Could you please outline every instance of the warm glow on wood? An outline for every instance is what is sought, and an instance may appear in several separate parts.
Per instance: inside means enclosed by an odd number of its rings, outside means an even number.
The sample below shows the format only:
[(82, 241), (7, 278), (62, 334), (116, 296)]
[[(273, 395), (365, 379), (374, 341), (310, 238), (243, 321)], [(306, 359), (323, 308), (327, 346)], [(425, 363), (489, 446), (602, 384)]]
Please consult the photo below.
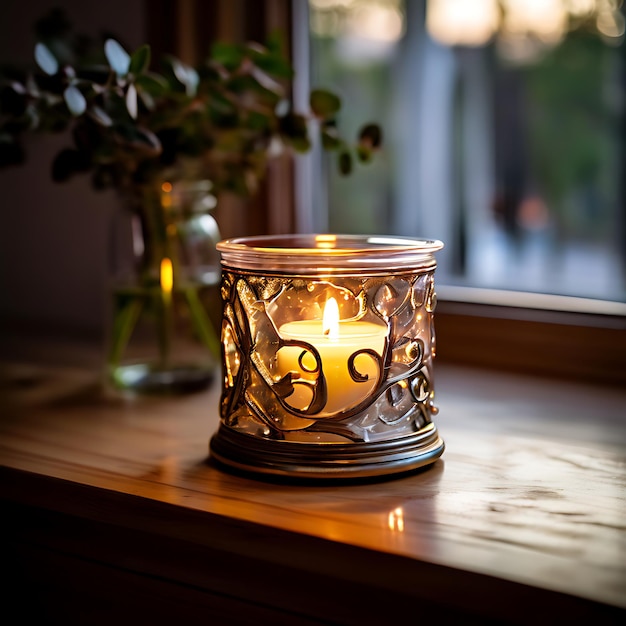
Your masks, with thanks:
[(388, 526), (391, 531), (404, 532), (404, 512), (402, 507), (397, 507), (397, 508), (388, 513)]

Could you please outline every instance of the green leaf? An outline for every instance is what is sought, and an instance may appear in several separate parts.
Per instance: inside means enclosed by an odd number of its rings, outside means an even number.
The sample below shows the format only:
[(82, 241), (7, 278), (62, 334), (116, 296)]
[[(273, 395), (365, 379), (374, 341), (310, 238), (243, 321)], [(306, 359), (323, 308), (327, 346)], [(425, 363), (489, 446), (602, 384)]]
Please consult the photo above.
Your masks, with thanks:
[(196, 94), (199, 81), (199, 75), (194, 69), (175, 58), (171, 58), (172, 69), (177, 80), (184, 85), (187, 96), (192, 97)]
[(281, 98), (284, 94), (284, 90), (281, 84), (274, 80), (269, 74), (257, 67), (253, 67), (250, 73), (257, 83), (266, 90)]
[(59, 66), (58, 62), (47, 46), (42, 43), (37, 43), (35, 47), (35, 60), (42, 71), (51, 76), (55, 75), (58, 72)]
[(279, 120), (279, 131), (286, 141), (298, 152), (305, 152), (309, 150), (311, 146), (308, 135), (308, 131), (305, 118), (301, 115), (292, 112)]
[(274, 109), (274, 112), (277, 117), (283, 117), (288, 114), (291, 107), (289, 100), (284, 98), (277, 103)]
[(212, 60), (230, 70), (237, 68), (241, 63), (244, 57), (244, 53), (242, 49), (239, 45), (222, 42), (217, 42), (212, 46), (210, 55)]
[(37, 116), (36, 126), (38, 130), (54, 133), (63, 132), (67, 127), (71, 116), (68, 116), (68, 107), (63, 99), (59, 98), (58, 100), (51, 102), (40, 103), (40, 108), (41, 112), (39, 115), (36, 111), (34, 116), (29, 112), (30, 106), (26, 109), (31, 121), (31, 127), (34, 128), (35, 118)]
[(310, 140), (306, 137), (304, 138), (294, 138), (290, 140), (291, 145), (296, 152), (305, 153), (309, 151), (311, 147)]
[(188, 67), (187, 70), (187, 80), (185, 83), (186, 91), (187, 95), (191, 97), (196, 95), (198, 86), (200, 81), (199, 76), (195, 69)]
[(226, 83), (226, 93), (241, 109), (248, 109), (265, 110), (266, 113), (271, 114), (275, 109), (281, 98), (282, 94), (271, 90), (260, 84), (256, 78), (249, 74), (240, 73), (236, 75)]
[(321, 135), (322, 141), (322, 145), (325, 150), (334, 150), (340, 147), (341, 143), (336, 128), (331, 126), (323, 128)]
[(146, 91), (142, 89), (137, 89), (138, 96), (141, 100), (148, 111), (152, 111), (156, 108), (156, 104), (154, 99), (152, 95)]
[(129, 72), (136, 76), (146, 71), (150, 63), (151, 55), (151, 49), (148, 44), (144, 44), (133, 53), (130, 60)]
[(146, 128), (142, 127), (138, 127), (130, 124), (116, 126), (116, 133), (127, 143), (130, 148), (141, 151), (150, 157), (159, 155), (162, 151), (162, 145), (158, 138), (153, 132)]
[(285, 44), (285, 40), (284, 33), (278, 29), (274, 29), (267, 38), (266, 42), (266, 46), (270, 53), (274, 55), (284, 57)]
[(356, 149), (356, 153), (358, 158), (361, 163), (369, 163), (372, 159), (372, 150), (369, 148), (362, 145), (358, 145)]
[(39, 128), (42, 120), (42, 116), (39, 111), (36, 105), (31, 103), (26, 107), (23, 118), (24, 116), (25, 123), (27, 123), (30, 130), (35, 130)]
[(70, 84), (64, 91), (64, 99), (66, 104), (72, 115), (76, 117), (81, 115), (85, 112), (87, 105), (85, 98), (78, 88)]
[(239, 122), (239, 117), (237, 108), (230, 100), (216, 92), (214, 96), (210, 99), (207, 105), (207, 113), (213, 123), (222, 129), (227, 128), (231, 128), (237, 126)]
[(312, 110), (315, 115), (322, 118), (330, 116), (338, 112), (341, 107), (341, 102), (338, 96), (326, 90), (317, 89), (312, 91), (310, 95), (310, 105)]
[(126, 94), (125, 100), (127, 109), (129, 114), (133, 119), (137, 119), (138, 110), (137, 91), (134, 84), (131, 83), (128, 87)]
[(166, 93), (168, 88), (168, 84), (165, 78), (156, 73), (149, 72), (140, 75), (135, 80), (135, 85), (154, 97), (159, 97)]
[(143, 143), (146, 149), (155, 154), (159, 154), (162, 150), (161, 144), (157, 136), (151, 131), (145, 128), (137, 128), (137, 138), (139, 142)]
[(342, 175), (349, 175), (352, 170), (352, 157), (350, 153), (346, 151), (342, 151), (339, 155), (338, 159), (338, 163), (339, 171)]
[(107, 39), (104, 48), (106, 58), (112, 70), (119, 76), (124, 76), (128, 74), (131, 58), (121, 45), (115, 39)]
[(258, 112), (251, 111), (245, 120), (246, 124), (246, 127), (251, 129), (255, 131), (260, 131), (264, 130), (269, 129), (270, 125), (270, 119), (268, 116)]
[(359, 144), (366, 148), (375, 149), (379, 148), (382, 143), (382, 131), (379, 125), (375, 124), (366, 124), (361, 130), (359, 134)]
[[(24, 88), (29, 93), (31, 97), (35, 98), (39, 98), (41, 96), (41, 92), (33, 75), (29, 73), (25, 81), (24, 86), (20, 85), (22, 89)], [(17, 91), (19, 92), (21, 91), (18, 87)]]
[(293, 77), (294, 71), (289, 61), (280, 52), (272, 51), (260, 46), (248, 45), (248, 51), (253, 62), (258, 68), (270, 75), (282, 79), (289, 79)]
[(113, 122), (109, 115), (101, 108), (97, 106), (93, 106), (88, 112), (88, 113), (96, 122), (102, 126), (106, 127), (110, 127), (113, 123)]

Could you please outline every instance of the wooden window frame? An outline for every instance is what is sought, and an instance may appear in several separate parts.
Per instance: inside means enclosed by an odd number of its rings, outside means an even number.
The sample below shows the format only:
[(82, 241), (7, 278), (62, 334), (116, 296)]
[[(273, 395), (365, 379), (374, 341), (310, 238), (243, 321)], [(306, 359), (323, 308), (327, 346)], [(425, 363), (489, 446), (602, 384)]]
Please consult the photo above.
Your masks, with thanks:
[(439, 300), (435, 317), (438, 360), (450, 363), (490, 368), (526, 374), (620, 386), (626, 386), (626, 317), (621, 315), (542, 309), (444, 300)]

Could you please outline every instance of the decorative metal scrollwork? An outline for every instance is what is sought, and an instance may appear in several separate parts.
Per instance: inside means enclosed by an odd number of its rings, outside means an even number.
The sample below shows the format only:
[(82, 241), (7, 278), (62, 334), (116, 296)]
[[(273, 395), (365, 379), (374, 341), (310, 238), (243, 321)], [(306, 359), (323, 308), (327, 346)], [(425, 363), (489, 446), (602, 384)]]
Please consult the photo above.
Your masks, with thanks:
[[(239, 431), (281, 439), (306, 440), (307, 436), (323, 440), (370, 441), (414, 433), (430, 421), (431, 413), (435, 412), (430, 374), (434, 344), (432, 318), (435, 302), (432, 272), (391, 277), (336, 278), (332, 280), (312, 280), (289, 277), (268, 277), (224, 271), (221, 290), (223, 301), (222, 345), (224, 368), (224, 384), (221, 403), (222, 418), (227, 425)], [(321, 307), (330, 294), (337, 300), (342, 320), (367, 324), (380, 330), (380, 347), (357, 347), (347, 353), (323, 352), (309, 341), (282, 336), (280, 329), (293, 320), (321, 318)], [(344, 392), (347, 387), (345, 404), (338, 406), (337, 396)], [(352, 341), (360, 342), (358, 334)]]

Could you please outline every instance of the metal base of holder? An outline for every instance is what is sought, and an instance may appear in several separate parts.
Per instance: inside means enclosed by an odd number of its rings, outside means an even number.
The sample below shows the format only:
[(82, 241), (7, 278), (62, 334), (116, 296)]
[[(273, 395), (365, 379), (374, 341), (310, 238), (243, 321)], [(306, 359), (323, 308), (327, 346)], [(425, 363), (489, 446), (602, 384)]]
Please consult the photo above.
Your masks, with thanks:
[(382, 476), (397, 473), (403, 473), (433, 463), (444, 452), (444, 443), (432, 422), (413, 435), (393, 440), (365, 443), (311, 443), (270, 440), (240, 433), (222, 424), (210, 442), (210, 455), (220, 463), (242, 471), (278, 476), (320, 479), (345, 479)]

